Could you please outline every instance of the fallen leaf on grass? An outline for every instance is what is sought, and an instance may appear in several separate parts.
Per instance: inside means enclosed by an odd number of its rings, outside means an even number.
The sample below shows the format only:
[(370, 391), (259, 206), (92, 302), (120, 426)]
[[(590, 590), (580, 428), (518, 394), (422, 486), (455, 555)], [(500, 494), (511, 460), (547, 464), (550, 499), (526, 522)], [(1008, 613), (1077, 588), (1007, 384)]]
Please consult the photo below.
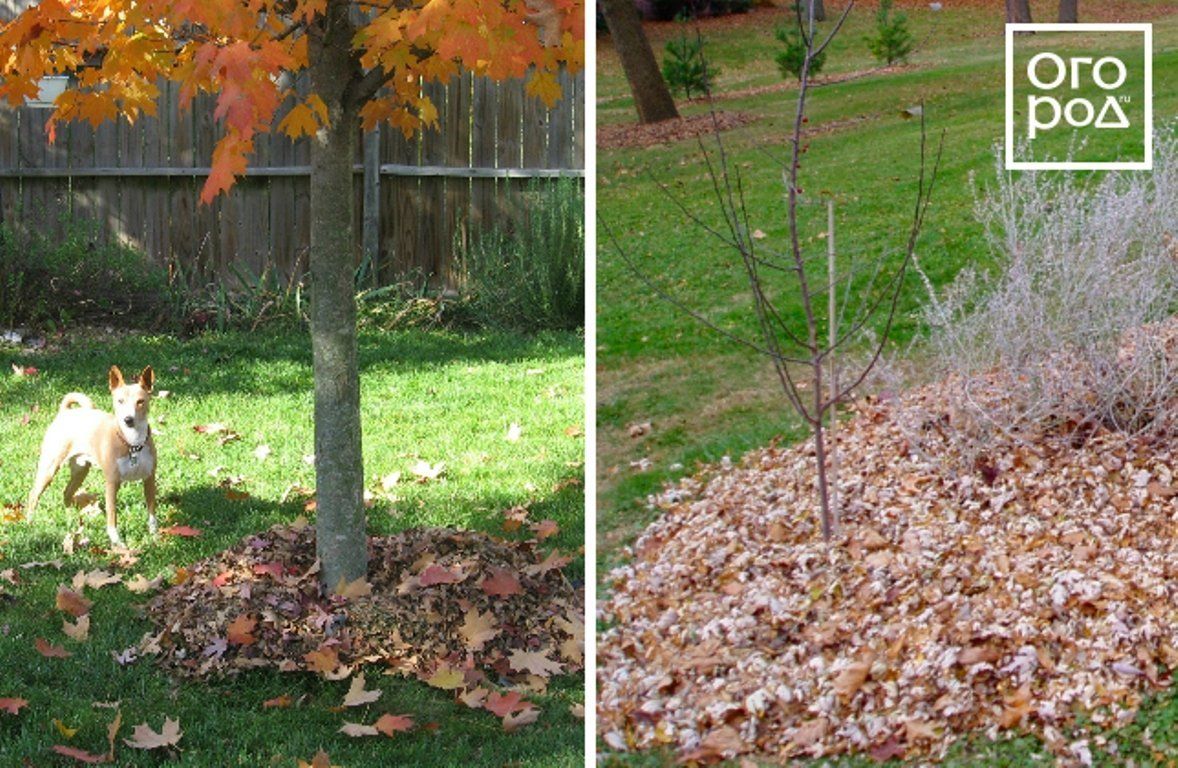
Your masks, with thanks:
[(154, 749), (176, 744), (183, 735), (178, 721), (170, 718), (165, 718), (161, 731), (157, 733), (150, 728), (146, 722), (135, 726), (132, 734), (132, 738), (123, 740), (127, 745), (138, 749)]
[(68, 613), (76, 618), (88, 613), (94, 603), (80, 594), (64, 586), (59, 586), (56, 597), (56, 605), (57, 609)]
[(254, 449), (253, 454), (259, 461), (264, 461), (271, 455), (271, 448), (267, 445), (263, 444), (258, 446)]
[(539, 540), (543, 540), (558, 533), (559, 529), (559, 524), (550, 519), (545, 519), (531, 526), (531, 528)]
[(108, 745), (108, 751), (107, 758), (109, 762), (113, 762), (115, 754), (115, 739), (121, 727), (122, 721), (121, 710), (117, 710), (115, 719), (109, 724), (107, 729)]
[(175, 525), (159, 529), (159, 533), (164, 534), (181, 537), (199, 537), (203, 533), (201, 529), (196, 528), (185, 525)]
[(388, 492), (399, 483), (402, 475), (398, 470), (381, 477), (380, 486), (383, 491)]
[(518, 729), (535, 722), (539, 717), (541, 711), (537, 708), (532, 707), (524, 710), (516, 714), (503, 717), (502, 722), (505, 731), (510, 733)]
[(54, 745), (51, 750), (58, 754), (75, 759), (80, 762), (88, 764), (99, 764), (107, 762), (107, 755), (100, 755), (88, 752), (77, 748), (61, 745)]
[(293, 703), (293, 699), (290, 695), (284, 694), (277, 697), (263, 701), (263, 708), (289, 708)]
[(585, 713), (584, 705), (579, 703), (570, 705), (569, 711), (572, 716), (579, 719), (584, 719)]
[(481, 687), (477, 687), (472, 690), (466, 691), (458, 695), (458, 700), (466, 706), (473, 709), (479, 709), (483, 708), (484, 702), (488, 695), (489, 691)]
[(511, 533), (521, 528), (528, 516), (528, 510), (522, 506), (515, 506), (503, 511), (504, 519), (502, 526), (505, 532)]
[(42, 638), (38, 637), (34, 642), (35, 649), (43, 656), (47, 658), (68, 658), (73, 654), (61, 647), (51, 645), (49, 642)]
[(332, 765), (328, 756), (321, 748), (313, 757), (310, 763), (303, 760), (298, 760), (298, 768), (339, 768)]
[(71, 739), (77, 732), (78, 728), (71, 728), (67, 726), (58, 718), (55, 718), (51, 721), (59, 733), (66, 739)]
[(14, 715), (18, 714), (21, 709), (28, 705), (28, 701), (22, 698), (6, 697), (0, 699), (0, 710), (8, 713)]
[(343, 701), (343, 707), (350, 707), (361, 706), (375, 701), (380, 698), (382, 691), (378, 690), (364, 690), (365, 676), (362, 672), (354, 678), (346, 695)]
[(893, 736), (882, 743), (875, 745), (870, 749), (869, 753), (872, 759), (877, 762), (886, 762), (895, 758), (903, 758), (906, 751), (900, 740), (895, 736)]
[(374, 726), (378, 731), (391, 738), (398, 732), (406, 732), (412, 729), (414, 722), (412, 717), (404, 715), (394, 715), (386, 713), (376, 720)]
[(463, 685), (465, 677), (461, 670), (459, 670), (447, 664), (442, 664), (435, 672), (432, 676), (425, 681), (429, 685), (444, 690), (455, 690)]
[(543, 651), (525, 651), (515, 650), (509, 656), (510, 668), (515, 671), (526, 671), (532, 674), (544, 677), (560, 672), (562, 668), (561, 664), (551, 660)]
[(491, 693), (484, 704), (485, 709), (502, 718), (531, 706), (530, 702), (523, 700), (520, 694), (514, 690), (502, 695), (496, 692)]
[(376, 736), (380, 733), (374, 726), (357, 723), (346, 722), (338, 731), (352, 737)]
[(509, 443), (514, 443), (518, 442), (522, 434), (522, 430), (519, 424), (513, 422), (509, 427), (507, 432), (506, 439)]
[(230, 623), (227, 629), (227, 639), (230, 644), (245, 646), (251, 645), (256, 641), (256, 637), (251, 633), (257, 624), (257, 620), (248, 614), (241, 614)]
[(72, 639), (78, 642), (83, 642), (87, 640), (90, 626), (90, 619), (89, 615), (84, 615), (79, 617), (76, 623), (71, 623), (67, 620), (63, 620), (63, 632)]
[(98, 589), (107, 585), (118, 583), (122, 580), (122, 576), (101, 570), (97, 570), (88, 572), (79, 570), (73, 578), (72, 583), (73, 589), (81, 593), (84, 587), (89, 587), (93, 589)]
[(445, 471), (445, 462), (439, 462), (436, 466), (424, 461), (417, 461), (411, 469), (411, 472), (416, 476), (419, 483), (423, 483), (437, 479), (443, 475)]
[(491, 576), (484, 579), (480, 585), (485, 593), (492, 596), (503, 597), (522, 593), (522, 589), (518, 579), (507, 569), (491, 567)]

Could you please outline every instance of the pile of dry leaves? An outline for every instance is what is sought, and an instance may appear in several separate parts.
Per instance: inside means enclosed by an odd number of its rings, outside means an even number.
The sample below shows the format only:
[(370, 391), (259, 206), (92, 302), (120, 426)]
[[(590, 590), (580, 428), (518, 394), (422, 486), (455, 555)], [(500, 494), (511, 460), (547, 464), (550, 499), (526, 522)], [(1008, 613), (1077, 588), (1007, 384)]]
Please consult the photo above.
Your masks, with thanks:
[(884, 401), (863, 401), (840, 435), (840, 494), (844, 502), (842, 537), (827, 547), (818, 536), (812, 447), (770, 448), (749, 455), (740, 467), (688, 481), (657, 499), (665, 513), (631, 548), (632, 561), (609, 575), (611, 598), (600, 607), (601, 619), (612, 626), (598, 641), (598, 728), (605, 743), (617, 751), (669, 746), (688, 759), (705, 761), (752, 752), (789, 756), (866, 752), (878, 759), (911, 755), (941, 756), (956, 737), (975, 729), (990, 736), (1032, 731), (1066, 762), (1089, 764), (1096, 748), (1116, 749), (1075, 723), (1080, 712), (1104, 728), (1132, 718), (1144, 695), (1167, 687), (1178, 660), (1178, 462), (1172, 442), (1097, 432), (1083, 441), (1058, 440), (997, 450), (976, 471), (953, 471), (952, 444), (931, 431), (920, 451), (910, 442), (912, 414), (946, 413), (943, 383)]
[(164, 666), (187, 676), (214, 676), (267, 665), (284, 671), (311, 670), (331, 679), (343, 679), (361, 664), (378, 662), (454, 693), (469, 706), (480, 707), (491, 693), (482, 683), (522, 685), (543, 692), (550, 676), (577, 671), (583, 666), (583, 594), (572, 586), (560, 570), (571, 559), (554, 550), (542, 554), (537, 538), (526, 542), (503, 541), (482, 533), (449, 529), (416, 529), (370, 540), (368, 578), (345, 585), (340, 596), (321, 596), (313, 528), (301, 522), (247, 537), (239, 545), (179, 572), (176, 584), (150, 600), (145, 611), (158, 630), (145, 636), (135, 652), (154, 656)]

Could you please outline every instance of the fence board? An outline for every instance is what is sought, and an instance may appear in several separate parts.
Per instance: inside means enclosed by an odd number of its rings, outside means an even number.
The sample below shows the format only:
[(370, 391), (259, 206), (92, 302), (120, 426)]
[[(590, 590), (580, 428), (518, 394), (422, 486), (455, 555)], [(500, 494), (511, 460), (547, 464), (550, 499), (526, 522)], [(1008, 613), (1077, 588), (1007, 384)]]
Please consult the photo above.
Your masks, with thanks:
[[(157, 117), (142, 116), (134, 125), (121, 120), (93, 128), (85, 124), (59, 125), (57, 145), (47, 145), (43, 129), (49, 110), (0, 108), (0, 215), (9, 226), (56, 232), (61, 206), (67, 205), (74, 216), (98, 221), (100, 241), (116, 240), (130, 244), (195, 284), (231, 277), (234, 262), (258, 275), (268, 270), (284, 280), (305, 270), (309, 239), (309, 142), (278, 136), (259, 137), (246, 178), (210, 206), (198, 203), (219, 130), (212, 116), (216, 96), (198, 93), (189, 108), (181, 109), (178, 86), (162, 82)], [(561, 75), (567, 99), (551, 112), (523, 93), (523, 80), (499, 84), (464, 73), (446, 83), (426, 83), (421, 88), (439, 110), (439, 127), (406, 139), (398, 129), (386, 126), (380, 133), (379, 282), (386, 285), (409, 275), (428, 278), (436, 285), (454, 285), (461, 279), (454, 265), (455, 243), (463, 244), (470, 233), (493, 225), (515, 211), (507, 199), (527, 178), (583, 174), (584, 106), (571, 100), (582, 95), (583, 75)], [(362, 154), (358, 140), (354, 212), (359, 260), (363, 199)], [(295, 104), (292, 98), (279, 109), (277, 120)], [(294, 90), (305, 97), (306, 83), (298, 83)]]

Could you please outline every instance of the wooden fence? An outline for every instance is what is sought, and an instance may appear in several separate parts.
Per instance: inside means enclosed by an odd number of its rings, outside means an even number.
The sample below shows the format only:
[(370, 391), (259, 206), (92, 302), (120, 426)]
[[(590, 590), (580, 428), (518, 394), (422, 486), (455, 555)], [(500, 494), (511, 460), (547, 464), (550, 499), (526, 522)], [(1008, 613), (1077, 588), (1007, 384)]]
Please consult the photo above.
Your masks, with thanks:
[[(189, 110), (180, 111), (177, 86), (163, 85), (157, 117), (106, 123), (93, 130), (85, 122), (60, 125), (55, 145), (48, 145), (44, 130), (49, 108), (0, 108), (0, 217), (13, 228), (60, 234), (66, 217), (96, 220), (101, 241), (116, 238), (172, 269), (179, 267), (190, 282), (232, 277), (234, 265), (259, 275), (266, 271), (283, 278), (302, 272), (309, 243), (309, 143), (275, 135), (259, 136), (246, 178), (210, 206), (198, 202), (218, 131), (213, 119), (213, 97), (200, 96)], [(584, 75), (561, 76), (565, 96), (552, 111), (526, 95), (521, 81), (498, 83), (466, 74), (447, 83), (424, 86), (439, 110), (439, 127), (408, 140), (389, 126), (357, 143), (355, 199), (356, 263), (370, 257), (379, 283), (384, 285), (408, 275), (428, 279), (435, 285), (455, 284), (455, 244), (479, 229), (519, 216), (517, 192), (531, 179), (584, 174)]]

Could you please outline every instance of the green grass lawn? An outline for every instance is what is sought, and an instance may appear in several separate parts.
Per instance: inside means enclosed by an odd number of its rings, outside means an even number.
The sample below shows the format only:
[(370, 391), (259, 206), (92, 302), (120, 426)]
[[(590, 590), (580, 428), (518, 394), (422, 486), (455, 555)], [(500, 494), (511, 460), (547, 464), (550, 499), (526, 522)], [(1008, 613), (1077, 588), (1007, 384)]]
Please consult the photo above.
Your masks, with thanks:
[[(171, 679), (146, 659), (121, 667), (111, 654), (135, 644), (150, 627), (137, 608), (147, 600), (119, 585), (86, 591), (93, 600), (91, 638), (81, 644), (64, 637), (54, 601), (55, 590), (81, 569), (109, 568), (110, 558), (88, 549), (67, 557), (60, 546), (79, 513), (62, 507), (60, 475), (43, 498), (35, 523), (6, 519), (0, 528), (0, 569), (17, 568), (20, 583), (0, 582), (0, 697), (22, 697), (30, 702), (17, 716), (0, 712), (0, 765), (74, 765), (49, 751), (57, 743), (105, 753), (107, 728), (115, 710), (96, 705), (118, 701), (124, 724), (120, 739), (144, 720), (158, 730), (165, 716), (179, 720), (184, 734), (175, 764), (197, 766), (293, 766), (323, 748), (339, 766), (578, 766), (583, 764), (583, 723), (569, 709), (585, 699), (581, 676), (558, 677), (538, 702), (544, 711), (537, 723), (509, 735), (495, 716), (457, 704), (449, 693), (371, 669), (367, 685), (384, 691), (377, 704), (335, 713), (350, 681), (328, 682), (306, 673), (253, 672), (211, 684)], [(236, 543), (244, 536), (303, 514), (302, 501), (281, 502), (291, 485), (314, 487), (314, 469), (303, 458), (313, 452), (310, 347), (302, 333), (268, 330), (179, 341), (166, 336), (69, 336), (43, 353), (0, 347), (7, 365), (0, 377), (0, 508), (25, 502), (42, 434), (66, 391), (80, 390), (107, 408), (106, 369), (114, 362), (130, 372), (150, 363), (167, 398), (154, 400), (152, 418), (159, 463), (160, 525), (190, 525), (204, 531), (198, 538), (148, 539), (141, 486), (125, 486), (119, 495), (120, 531), (141, 559), (124, 573), (165, 574)], [(384, 534), (423, 524), (453, 526), (501, 533), (502, 509), (528, 504), (531, 520), (554, 519), (562, 530), (551, 540), (564, 551), (576, 551), (584, 542), (583, 455), (583, 338), (575, 333), (537, 336), (409, 331), (360, 335), (366, 484), (380, 494), (368, 514), (370, 534)], [(421, 727), (395, 738), (350, 738), (337, 732), (343, 721), (371, 722), (383, 712), (412, 715)], [(163, 756), (119, 744), (118, 765), (160, 765)], [(418, 459), (447, 465), (442, 479), (416, 484), (410, 469)], [(224, 445), (192, 427), (219, 421), (242, 436)], [(33, 647), (39, 636), (74, 653), (70, 658), (43, 658)], [(84, 531), (97, 548), (106, 548), (103, 520), (87, 518)], [(230, 475), (248, 498), (230, 501), (216, 485)], [(399, 470), (404, 476), (388, 495), (379, 493), (380, 478)], [(288, 709), (263, 709), (263, 701), (285, 694), (296, 700)], [(33, 378), (11, 375), (7, 361), (40, 369)], [(584, 561), (578, 558), (565, 571), (576, 583), (584, 579)], [(101, 472), (92, 472), (83, 490), (102, 494)], [(18, 568), (24, 562), (62, 560), (61, 567)], [(55, 718), (78, 732), (68, 740), (55, 728)], [(514, 422), (522, 429), (517, 442), (505, 437)], [(272, 451), (263, 461), (253, 453), (262, 444)]]
[[(918, 248), (921, 264), (936, 284), (947, 282), (965, 263), (986, 263), (990, 256), (972, 211), (975, 194), (994, 179), (994, 146), (1004, 133), (1004, 37), (1000, 10), (973, 3), (932, 13), (923, 2), (905, 7), (919, 46), (907, 65), (814, 89), (809, 99), (810, 146), (800, 174), (805, 199), (835, 199), (840, 264), (898, 259), (907, 236), (919, 167), (920, 122), (901, 116), (904, 109), (923, 102), (931, 140), (944, 133), (944, 154), (938, 184)], [(801, 432), (765, 361), (749, 355), (653, 295), (620, 260), (607, 237), (598, 238), (598, 515), (600, 544), (605, 563), (650, 520), (640, 500), (669, 480), (726, 454), (736, 456), (775, 437), (795, 439)], [(747, 284), (738, 257), (685, 220), (660, 185), (708, 221), (720, 221), (698, 143), (689, 140), (640, 148), (602, 150), (598, 156), (598, 216), (656, 283), (727, 330), (752, 337), (756, 333)], [(782, 80), (774, 64), (774, 27), (787, 18), (784, 10), (761, 8), (746, 16), (701, 22), (708, 57), (719, 69), (716, 107), (753, 114), (757, 121), (723, 135), (731, 166), (741, 173), (752, 227), (767, 234), (764, 244), (784, 247), (787, 235), (780, 170), (797, 91)], [(1119, 4), (1097, 20), (1151, 20), (1154, 24), (1154, 111), (1158, 132), (1173, 131), (1178, 98), (1178, 16), (1158, 14), (1167, 5), (1149, 0), (1133, 5)], [(873, 3), (857, 7), (829, 50), (823, 76), (835, 80), (873, 68), (864, 40), (873, 23)], [(608, 37), (599, 38), (598, 121), (607, 125), (635, 121), (632, 102)], [(902, 299), (895, 341), (904, 345), (920, 332), (915, 314), (924, 293), (919, 281), (910, 275)], [(825, 209), (812, 205), (802, 210), (803, 242), (807, 252), (823, 262)], [(656, 53), (681, 28), (672, 22), (647, 25)], [(631, 440), (628, 424), (652, 421), (653, 432)], [(1054, 3), (1033, 2), (1037, 19), (1053, 19)], [(679, 102), (683, 115), (705, 114), (705, 102)], [(799, 304), (783, 289), (782, 310), (797, 316)], [(630, 465), (645, 455), (653, 462), (647, 471)]]
[[(941, 173), (917, 252), (933, 283), (944, 284), (965, 264), (987, 264), (991, 258), (973, 211), (975, 195), (994, 179), (994, 147), (1004, 134), (1004, 43), (1001, 4), (948, 3), (936, 14), (924, 3), (902, 3), (920, 46), (907, 65), (815, 88), (809, 100), (810, 151), (803, 158), (801, 184), (809, 200), (835, 199), (840, 263), (901, 256), (915, 196), (921, 127), (900, 113), (923, 101), (930, 137), (945, 136)], [(607, 237), (599, 235), (597, 281), (598, 572), (603, 575), (652, 517), (644, 497), (702, 464), (776, 440), (794, 441), (804, 433), (781, 393), (767, 362), (743, 351), (655, 296), (618, 257)], [(686, 221), (660, 186), (708, 221), (720, 221), (698, 143), (690, 140), (638, 148), (601, 150), (598, 155), (598, 215), (652, 280), (726, 330), (753, 338), (755, 320), (740, 259)], [(765, 243), (784, 246), (787, 235), (781, 171), (797, 89), (784, 83), (774, 66), (774, 27), (787, 17), (784, 10), (759, 8), (744, 18), (705, 20), (700, 25), (709, 61), (721, 69), (715, 87), (717, 109), (750, 113), (756, 121), (724, 134), (730, 165), (741, 173), (752, 227), (766, 233)], [(1081, 4), (1081, 21), (1152, 21), (1154, 25), (1154, 115), (1158, 133), (1173, 131), (1178, 105), (1178, 21), (1171, 4), (1144, 0), (1139, 3)], [(872, 28), (875, 3), (860, 3), (830, 50), (822, 76), (835, 81), (874, 67), (863, 38)], [(606, 37), (598, 37), (598, 124), (632, 123), (636, 118), (619, 62)], [(951, 765), (1032, 765), (1046, 760), (1033, 738), (992, 745), (983, 738), (962, 744)], [(1135, 725), (1114, 735), (1124, 748), (1138, 748), (1142, 729), (1173, 730), (1178, 704), (1170, 695), (1144, 708)], [(916, 314), (924, 293), (919, 281), (910, 277), (903, 293), (894, 347), (902, 349), (921, 334)], [(821, 260), (825, 209), (803, 210), (803, 247)], [(681, 28), (673, 22), (646, 26), (657, 57)], [(625, 765), (663, 765), (670, 754), (616, 758)], [(1036, 20), (1053, 20), (1057, 3), (1038, 0), (1032, 3)], [(707, 113), (707, 103), (680, 101), (683, 116)], [(652, 421), (651, 432), (631, 438), (629, 425)], [(796, 317), (800, 309), (783, 290), (783, 313)], [(1158, 759), (1143, 752), (1138, 764)]]

